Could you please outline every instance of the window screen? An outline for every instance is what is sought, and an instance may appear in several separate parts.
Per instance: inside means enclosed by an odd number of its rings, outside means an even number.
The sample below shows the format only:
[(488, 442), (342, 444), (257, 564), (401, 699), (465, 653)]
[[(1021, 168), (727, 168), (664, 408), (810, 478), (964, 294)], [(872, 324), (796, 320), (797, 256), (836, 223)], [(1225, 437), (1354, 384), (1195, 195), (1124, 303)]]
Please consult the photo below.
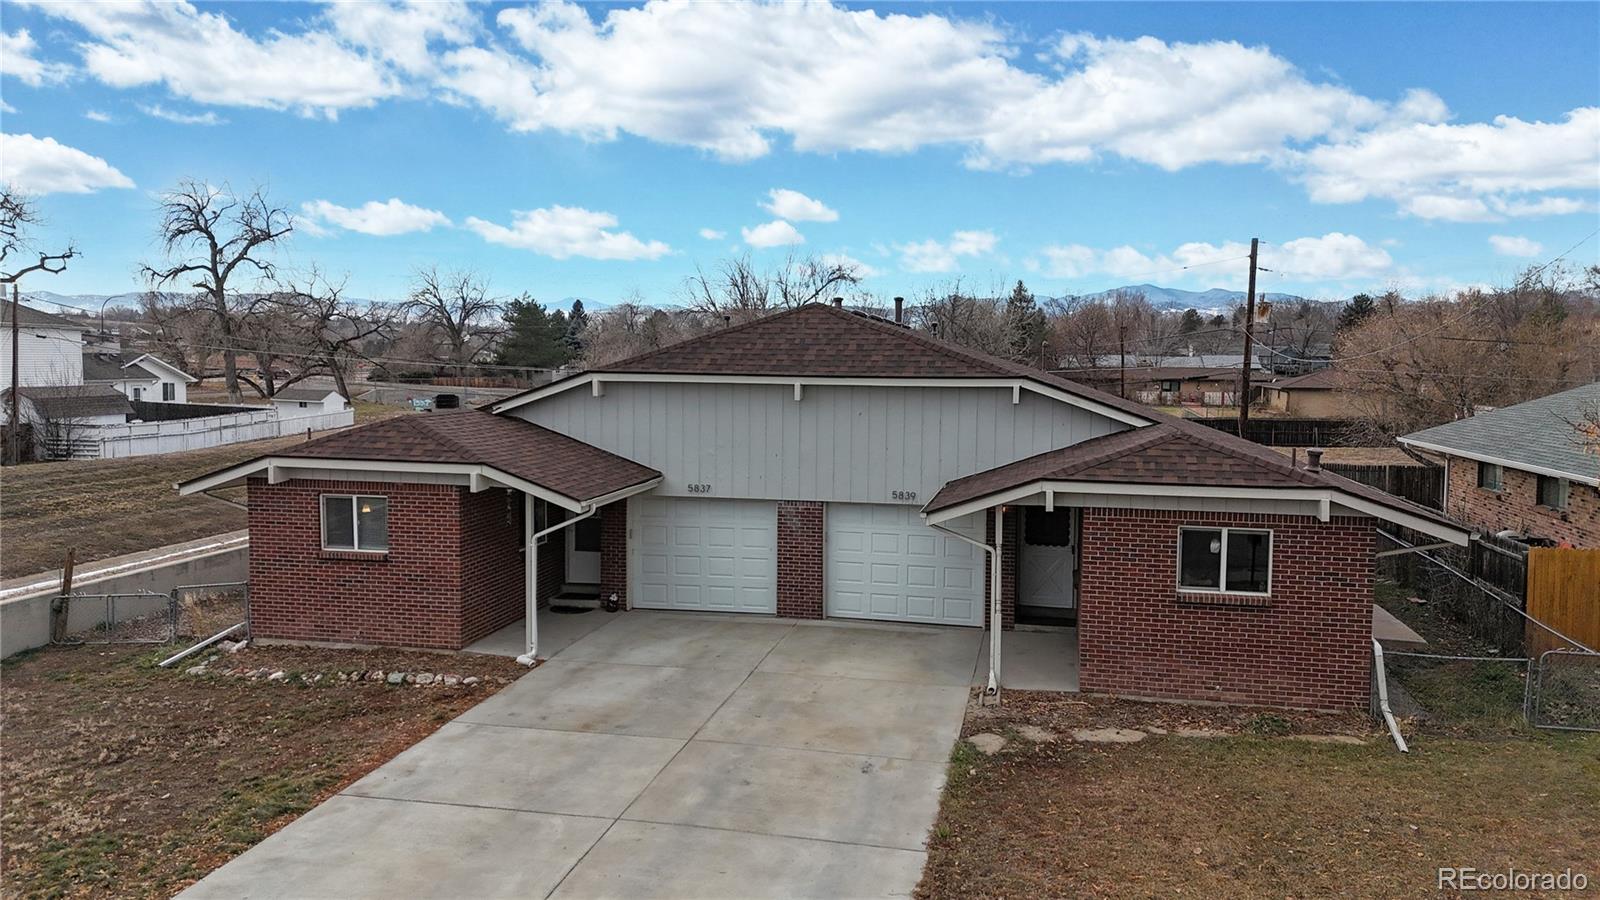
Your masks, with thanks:
[(322, 500), (322, 529), (323, 547), (330, 549), (349, 549), (367, 551), (387, 551), (387, 501), (385, 497), (376, 495), (323, 495)]
[(323, 506), (323, 543), (325, 547), (336, 549), (354, 549), (354, 509), (349, 496), (324, 496), (322, 500)]
[(1231, 531), (1227, 532), (1227, 569), (1224, 589), (1231, 592), (1267, 593), (1270, 552), (1270, 533), (1257, 531)]
[(1223, 531), (1203, 529), (1183, 529), (1180, 538), (1180, 585), (1187, 588), (1220, 589), (1220, 566)]

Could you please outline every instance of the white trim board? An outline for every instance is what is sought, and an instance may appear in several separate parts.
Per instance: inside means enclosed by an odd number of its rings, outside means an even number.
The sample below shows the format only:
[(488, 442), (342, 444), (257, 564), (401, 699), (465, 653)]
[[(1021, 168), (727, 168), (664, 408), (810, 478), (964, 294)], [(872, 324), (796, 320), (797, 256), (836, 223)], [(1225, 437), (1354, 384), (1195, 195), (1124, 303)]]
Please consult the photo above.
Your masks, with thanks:
[(490, 404), (487, 408), (491, 413), (500, 414), (583, 385), (590, 385), (592, 394), (597, 397), (604, 396), (605, 383), (687, 383), (779, 385), (793, 387), (796, 401), (803, 402), (805, 386), (838, 387), (893, 387), (1001, 389), (1010, 391), (1012, 403), (1020, 403), (1021, 390), (1025, 390), (1090, 411), (1127, 425), (1142, 426), (1153, 424), (1154, 420), (1138, 416), (1027, 378), (988, 377), (960, 378), (829, 377), (825, 376), (766, 376), (590, 372), (535, 389), (529, 393)]
[(1330, 520), (1334, 503), (1358, 513), (1394, 523), (1461, 546), (1469, 544), (1473, 531), (1463, 528), (1453, 528), (1331, 488), (1263, 488), (1087, 482), (1039, 480), (930, 513), (923, 512), (924, 521), (931, 525), (1000, 505), (1017, 502), (1041, 494), (1045, 505), (1054, 506), (1054, 494), (1117, 494), (1142, 496), (1193, 497), (1205, 498), (1315, 501), (1319, 504), (1318, 519), (1325, 522)]
[(1559, 478), (1590, 485), (1600, 487), (1600, 476), (1587, 476), (1479, 453), (1418, 441), (1402, 436), (1398, 441), (1407, 446), (1443, 455), (1464, 458), (1540, 475)]
[[(572, 512), (580, 512), (637, 493), (653, 489), (663, 480), (660, 476), (587, 501), (573, 498), (487, 465), (464, 463), (438, 463), (269, 456), (244, 463), (177, 485), (180, 496), (214, 489), (263, 472), (267, 474), (269, 484), (278, 484), (293, 478), (296, 470), (328, 470), (352, 472), (352, 480), (405, 481), (381, 476), (412, 473), (442, 474), (465, 476), (474, 493), (494, 484), (521, 491)], [(376, 473), (379, 477), (363, 478), (360, 473)]]

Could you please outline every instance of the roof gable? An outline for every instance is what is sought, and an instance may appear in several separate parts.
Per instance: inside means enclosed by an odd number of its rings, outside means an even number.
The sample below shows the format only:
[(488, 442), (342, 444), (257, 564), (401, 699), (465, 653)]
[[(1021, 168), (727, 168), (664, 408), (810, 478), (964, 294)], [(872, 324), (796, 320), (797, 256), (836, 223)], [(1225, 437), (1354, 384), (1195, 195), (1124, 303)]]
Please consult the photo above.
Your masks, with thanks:
[(1507, 464), (1514, 468), (1560, 475), (1593, 484), (1600, 484), (1600, 454), (1586, 452), (1573, 425), (1600, 411), (1600, 382), (1583, 386), (1419, 431), (1400, 438), (1407, 445)]

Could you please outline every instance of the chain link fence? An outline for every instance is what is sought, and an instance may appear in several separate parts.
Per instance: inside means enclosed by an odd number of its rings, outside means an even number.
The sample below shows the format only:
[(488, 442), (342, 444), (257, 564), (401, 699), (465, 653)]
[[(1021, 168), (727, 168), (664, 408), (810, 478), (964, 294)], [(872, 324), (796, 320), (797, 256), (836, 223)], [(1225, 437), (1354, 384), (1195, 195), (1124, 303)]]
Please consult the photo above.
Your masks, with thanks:
[(1560, 730), (1587, 731), (1600, 731), (1600, 654), (1577, 650), (1551, 650), (1539, 655), (1528, 703), (1528, 719), (1535, 727)]
[(128, 643), (166, 644), (204, 642), (224, 637), (242, 641), (250, 636), (249, 592), (247, 582), (181, 585), (164, 595), (148, 591), (112, 594), (73, 593), (57, 597), (52, 601), (51, 643), (61, 645)]

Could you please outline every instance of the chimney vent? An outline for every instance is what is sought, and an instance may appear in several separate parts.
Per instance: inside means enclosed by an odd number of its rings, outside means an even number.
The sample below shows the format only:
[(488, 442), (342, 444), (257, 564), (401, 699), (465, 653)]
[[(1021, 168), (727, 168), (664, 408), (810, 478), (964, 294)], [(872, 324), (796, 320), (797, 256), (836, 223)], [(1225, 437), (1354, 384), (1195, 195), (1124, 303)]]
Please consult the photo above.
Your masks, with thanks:
[(832, 300), (834, 308), (842, 308), (843, 301), (843, 297), (836, 297)]
[(894, 307), (894, 322), (897, 324), (903, 324), (903, 313), (904, 297), (893, 297)]
[(939, 331), (939, 324), (937, 321), (930, 323), (930, 327), (931, 331), (933, 337), (937, 338)]
[(1321, 471), (1321, 458), (1324, 451), (1322, 448), (1308, 448), (1306, 452), (1307, 458), (1306, 471)]
[(731, 324), (731, 314), (726, 314), (726, 313), (722, 316), (725, 327)]

